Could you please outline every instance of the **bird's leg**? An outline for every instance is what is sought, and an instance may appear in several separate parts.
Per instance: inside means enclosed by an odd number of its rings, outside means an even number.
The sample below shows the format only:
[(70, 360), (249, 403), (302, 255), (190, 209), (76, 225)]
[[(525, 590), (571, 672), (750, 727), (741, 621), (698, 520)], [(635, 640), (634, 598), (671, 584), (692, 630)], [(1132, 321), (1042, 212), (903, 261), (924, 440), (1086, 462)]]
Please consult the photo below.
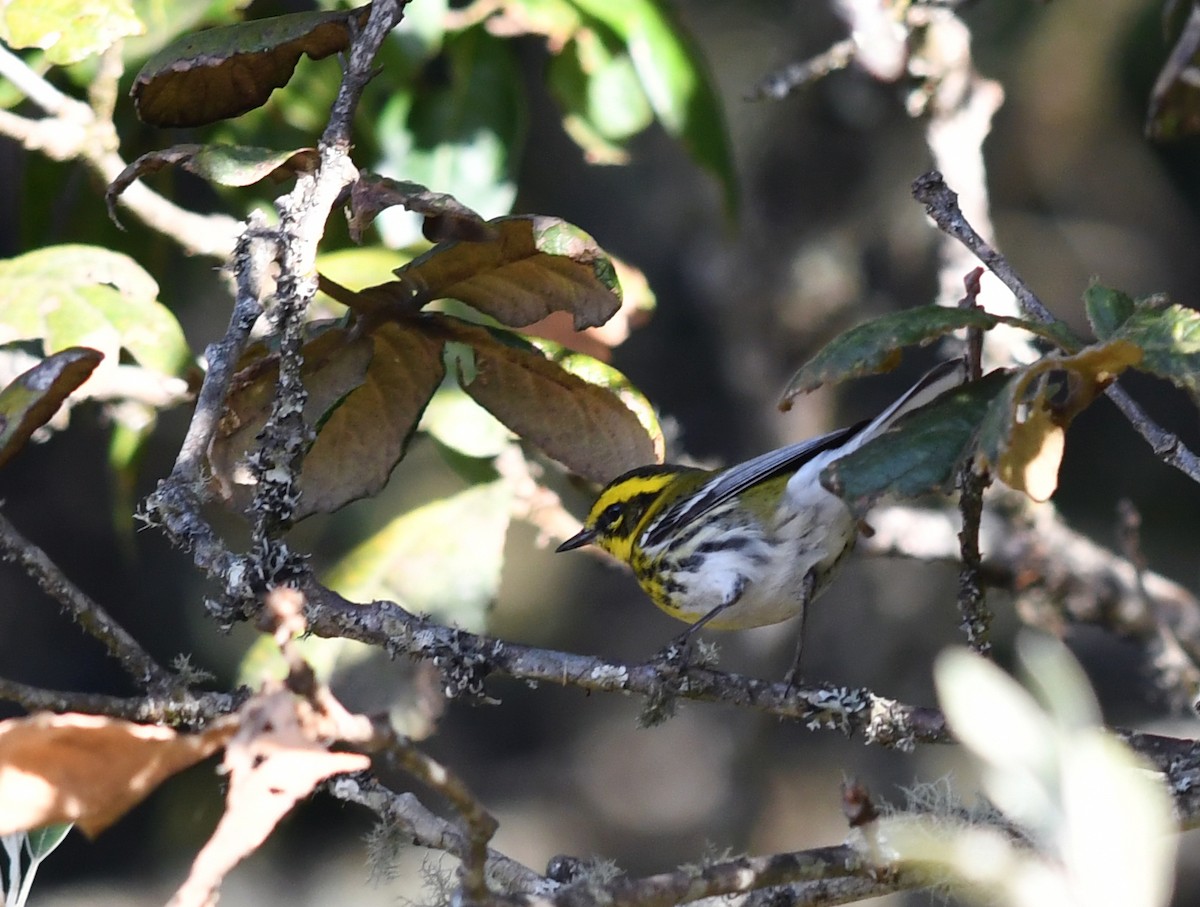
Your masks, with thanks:
[(788, 693), (802, 683), (801, 660), (804, 645), (806, 622), (809, 608), (815, 588), (815, 574), (810, 571), (805, 577), (802, 588), (802, 606), (800, 614), (800, 625), (796, 648), (793, 662), (784, 679)]
[(664, 647), (654, 659), (677, 671), (688, 667), (688, 656), (691, 642), (696, 633), (712, 620), (727, 610), (739, 601), (748, 583), (745, 577), (740, 577), (732, 592), (723, 602), (712, 609)]

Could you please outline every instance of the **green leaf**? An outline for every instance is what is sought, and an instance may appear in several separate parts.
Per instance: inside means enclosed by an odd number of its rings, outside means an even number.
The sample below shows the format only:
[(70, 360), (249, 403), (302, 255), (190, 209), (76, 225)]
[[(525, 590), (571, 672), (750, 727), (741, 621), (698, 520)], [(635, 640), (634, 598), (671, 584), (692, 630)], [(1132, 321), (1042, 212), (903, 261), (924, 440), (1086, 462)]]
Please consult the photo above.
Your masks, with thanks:
[(1084, 300), (1088, 318), (1097, 338), (1101, 340), (1108, 340), (1133, 313), (1136, 304), (1127, 294), (1094, 283), (1085, 291)]
[(969, 453), (980, 424), (991, 402), (1007, 384), (1007, 375), (997, 371), (946, 393), (930, 404), (904, 417), (888, 431), (870, 441), (856, 451), (831, 463), (822, 473), (821, 480), (824, 486), (841, 497), (860, 515), (882, 497), (891, 496), (908, 499), (948, 489), (953, 480), (956, 469)]
[(387, 295), (399, 300), (414, 298), (420, 304), (440, 298), (455, 298), (508, 326), (520, 327), (535, 323), (555, 311), (571, 312), (576, 331), (603, 324), (621, 308), (621, 290), (612, 261), (587, 233), (560, 219), (536, 214), (498, 218), (488, 222), (496, 237), (484, 242), (452, 241), (441, 243), (396, 271), (399, 281), (364, 291), (379, 299)]
[(380, 598), (397, 601), (407, 608), (479, 633), (486, 627), (486, 614), (499, 588), (505, 537), (510, 518), (512, 492), (506, 480), (499, 480), (479, 485), (405, 513), (347, 554), (322, 581), (350, 600), (367, 601)]
[(577, 354), (570, 357), (573, 370), (587, 372), (597, 384), (576, 376), (518, 335), (499, 330), (492, 330), (443, 315), (428, 315), (430, 327), (474, 349), (477, 372), (472, 381), (459, 374), (465, 392), (525, 440), (537, 446), (576, 473), (599, 483), (634, 467), (662, 460), (661, 432), (642, 423), (651, 411), (646, 403), (638, 415), (625, 401), (640, 396), (619, 373), (607, 366)]
[(288, 83), (302, 54), (318, 60), (348, 48), (352, 23), (365, 24), (368, 7), (346, 11), (297, 13), (210, 29), (182, 37), (155, 54), (140, 70), (131, 89), (138, 115), (146, 122), (165, 127), (198, 126), (237, 115), (265, 104), (273, 90)]
[(1136, 368), (1166, 379), (1194, 395), (1200, 394), (1200, 314), (1196, 310), (1179, 305), (1160, 297), (1138, 301), (1134, 310), (1113, 335), (1113, 339), (1127, 340), (1141, 348), (1143, 356)]
[(314, 169), (318, 161), (317, 150), (309, 148), (285, 151), (245, 146), (186, 144), (144, 154), (125, 167), (106, 189), (105, 198), (110, 217), (116, 222), (115, 209), (117, 199), (134, 181), (169, 166), (178, 166), (215, 184), (229, 186), (248, 186), (269, 176), (277, 180)]
[(59, 823), (28, 831), (26, 838), (30, 858), (37, 862), (42, 861), (60, 845), (74, 826), (70, 823)]
[(821, 386), (850, 378), (890, 371), (900, 361), (900, 349), (906, 346), (926, 344), (947, 334), (965, 328), (988, 330), (1000, 324), (1021, 328), (1064, 348), (1075, 348), (1079, 343), (1064, 326), (1058, 323), (1048, 325), (1005, 316), (995, 316), (979, 309), (957, 309), (931, 305), (888, 314), (850, 329), (827, 344), (794, 375), (780, 401), (780, 408), (787, 410), (795, 397)]
[(630, 57), (614, 40), (595, 30), (583, 29), (551, 60), (547, 70), (547, 80), (551, 91), (563, 111), (563, 125), (568, 134), (585, 153), (589, 163), (622, 164), (629, 159), (623, 148), (625, 141), (648, 127), (653, 120), (653, 114)]
[(694, 159), (717, 178), (723, 189), (726, 211), (732, 215), (737, 206), (737, 185), (730, 144), (718, 96), (700, 54), (680, 24), (672, 19), (665, 5), (657, 0), (572, 0), (580, 9), (612, 30), (625, 44), (644, 92), (658, 119), (669, 134), (681, 141)]
[(136, 14), (129, 0), (8, 0), (0, 9), (0, 39), (14, 49), (36, 47), (46, 51), (46, 60), (57, 65), (71, 64), (99, 54), (124, 37), (145, 33), (145, 27)]
[(79, 245), (50, 246), (0, 263), (0, 297), (6, 301), (0, 312), (0, 344), (21, 340), (41, 340), (46, 354), (74, 346), (92, 347), (105, 355), (107, 367), (115, 367), (124, 348), (140, 365), (165, 375), (179, 374), (191, 361), (191, 353), (174, 315), (156, 300), (158, 288), (153, 279), (129, 257), (102, 248)]
[(96, 350), (76, 347), (57, 352), (23, 373), (0, 391), (0, 467), (6, 463), (21, 450), (37, 428), (51, 419), (71, 393), (85, 382), (104, 357)]
[[(375, 169), (452, 195), (467, 207), (489, 218), (509, 212), (516, 194), (515, 175), (527, 123), (520, 75), (509, 43), (488, 35), (481, 26), (457, 34), (447, 36), (443, 52), (444, 76), (435, 83), (421, 82), (415, 94), (406, 86), (399, 87), (381, 113), (377, 127), (383, 157)], [(385, 231), (389, 245), (409, 245), (416, 236), (395, 236)]]

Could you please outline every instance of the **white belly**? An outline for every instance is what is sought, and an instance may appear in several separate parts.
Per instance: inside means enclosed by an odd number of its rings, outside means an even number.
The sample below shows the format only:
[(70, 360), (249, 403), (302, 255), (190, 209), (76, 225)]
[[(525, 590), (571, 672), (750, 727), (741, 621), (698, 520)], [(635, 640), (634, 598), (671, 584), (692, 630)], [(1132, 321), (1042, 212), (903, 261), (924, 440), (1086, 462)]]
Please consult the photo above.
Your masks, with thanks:
[[(668, 590), (669, 600), (656, 602), (664, 611), (687, 623), (695, 623), (722, 605), (734, 602), (706, 625), (718, 629), (742, 629), (779, 623), (801, 614), (808, 603), (805, 596), (806, 578), (815, 571), (812, 599), (821, 593), (833, 576), (843, 556), (852, 548), (856, 535), (856, 520), (840, 499), (821, 489), (801, 508), (783, 507), (770, 529), (753, 534), (746, 526), (731, 530), (723, 537), (713, 532), (697, 534), (692, 549), (703, 554), (693, 566), (684, 558), (675, 574), (676, 588)], [(736, 547), (723, 548), (728, 536), (740, 539)]]

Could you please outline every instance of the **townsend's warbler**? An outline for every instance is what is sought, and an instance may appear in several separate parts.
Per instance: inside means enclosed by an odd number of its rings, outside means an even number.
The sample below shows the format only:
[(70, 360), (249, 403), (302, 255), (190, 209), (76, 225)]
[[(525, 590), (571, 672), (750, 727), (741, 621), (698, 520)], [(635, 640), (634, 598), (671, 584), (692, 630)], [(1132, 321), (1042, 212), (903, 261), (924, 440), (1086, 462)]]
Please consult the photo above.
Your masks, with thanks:
[[(801, 615), (801, 645), (806, 606), (825, 590), (856, 541), (859, 522), (843, 500), (825, 489), (818, 480), (824, 467), (887, 430), (901, 416), (924, 405), (963, 380), (966, 368), (960, 359), (938, 365), (877, 418), (772, 451), (726, 469), (710, 470), (674, 465), (651, 465), (631, 470), (610, 482), (595, 501), (580, 532), (557, 547), (560, 552), (594, 543), (628, 565), (654, 603), (671, 616), (692, 625), (673, 644), (683, 647), (702, 625), (718, 629), (741, 629), (773, 624)], [(796, 677), (800, 648), (788, 680)]]

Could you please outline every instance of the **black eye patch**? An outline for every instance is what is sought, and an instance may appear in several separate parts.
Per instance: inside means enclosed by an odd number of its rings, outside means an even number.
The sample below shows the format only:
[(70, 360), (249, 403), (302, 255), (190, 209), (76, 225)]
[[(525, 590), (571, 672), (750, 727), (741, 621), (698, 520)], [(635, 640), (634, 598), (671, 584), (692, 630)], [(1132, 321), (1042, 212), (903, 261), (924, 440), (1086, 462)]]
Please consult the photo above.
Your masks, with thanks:
[(597, 521), (597, 526), (608, 531), (620, 524), (623, 514), (622, 504), (616, 503), (607, 507), (600, 515)]

